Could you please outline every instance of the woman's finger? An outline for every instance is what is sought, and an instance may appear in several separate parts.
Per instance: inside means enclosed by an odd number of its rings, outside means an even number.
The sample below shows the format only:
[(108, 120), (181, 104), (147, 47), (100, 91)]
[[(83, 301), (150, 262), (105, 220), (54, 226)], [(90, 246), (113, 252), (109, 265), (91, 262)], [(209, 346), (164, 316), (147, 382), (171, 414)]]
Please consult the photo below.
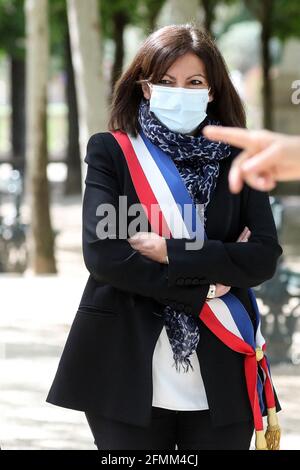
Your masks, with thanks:
[(242, 239), (247, 232), (247, 227), (244, 227), (243, 231), (241, 232), (240, 236)]
[(216, 297), (219, 297), (226, 294), (231, 288), (230, 286), (226, 286), (218, 283), (216, 285)]
[(243, 242), (247, 242), (251, 234), (250, 230), (248, 229), (247, 229), (241, 238), (242, 243)]
[(249, 231), (251, 233), (249, 230), (249, 229), (246, 225), (245, 227), (239, 236), (237, 240), (237, 241), (241, 241), (245, 236), (249, 235)]

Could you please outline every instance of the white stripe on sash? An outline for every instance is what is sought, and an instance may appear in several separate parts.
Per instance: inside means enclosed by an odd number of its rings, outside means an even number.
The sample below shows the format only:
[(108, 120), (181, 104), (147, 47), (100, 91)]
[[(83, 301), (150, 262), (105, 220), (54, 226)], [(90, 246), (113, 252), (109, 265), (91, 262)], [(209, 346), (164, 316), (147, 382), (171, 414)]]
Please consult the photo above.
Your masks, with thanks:
[[(190, 238), (189, 232), (184, 222), (183, 214), (181, 214), (181, 207), (178, 206), (168, 185), (156, 162), (144, 141), (138, 133), (137, 137), (133, 137), (128, 134), (128, 136), (140, 165), (159, 205), (173, 237), (176, 238)], [(244, 341), (244, 339), (236, 324), (229, 308), (226, 303), (222, 298), (213, 298), (207, 301), (210, 308), (213, 312), (218, 321), (222, 324), (224, 328), (239, 338)], [(260, 321), (255, 336), (256, 347), (263, 347), (265, 340), (261, 332), (260, 325)], [(151, 213), (147, 216), (151, 221)]]
[(265, 339), (262, 334), (261, 329), (261, 323), (259, 320), (259, 324), (257, 329), (255, 338), (256, 342), (256, 346), (262, 348), (265, 343)]
[(153, 191), (173, 237), (176, 238), (190, 238), (190, 235), (186, 226), (180, 210), (165, 180), (152, 156), (140, 135), (139, 134), (136, 138), (128, 135), (140, 164)]
[(243, 338), (233, 318), (229, 309), (224, 301), (220, 298), (213, 298), (207, 302), (210, 308), (213, 312), (215, 316), (224, 327), (236, 336), (243, 340)]

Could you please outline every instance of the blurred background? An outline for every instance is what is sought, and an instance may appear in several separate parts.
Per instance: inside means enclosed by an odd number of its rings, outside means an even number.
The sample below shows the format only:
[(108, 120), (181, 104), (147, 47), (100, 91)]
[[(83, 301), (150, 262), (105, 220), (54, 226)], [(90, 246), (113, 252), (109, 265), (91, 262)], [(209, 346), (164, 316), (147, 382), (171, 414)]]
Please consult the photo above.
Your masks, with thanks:
[[(94, 133), (107, 130), (107, 114), (114, 83), (133, 57), (142, 40), (155, 29), (168, 24), (193, 22), (210, 32), (225, 57), (233, 81), (245, 104), (249, 129), (263, 127), (290, 134), (300, 134), (300, 4), (298, 0), (104, 0), (0, 0), (0, 444), (3, 449), (96, 449), (83, 413), (46, 404), (45, 400), (89, 273), (84, 266), (81, 247), (81, 206), (86, 166), (83, 162), (88, 138)], [(282, 449), (300, 449), (300, 327), (298, 319), (300, 314), (300, 182), (280, 183), (270, 194), (271, 204), (284, 252), (273, 279), (255, 288), (262, 316), (263, 332), (267, 340), (274, 381), (283, 409), (279, 416), (283, 430)]]

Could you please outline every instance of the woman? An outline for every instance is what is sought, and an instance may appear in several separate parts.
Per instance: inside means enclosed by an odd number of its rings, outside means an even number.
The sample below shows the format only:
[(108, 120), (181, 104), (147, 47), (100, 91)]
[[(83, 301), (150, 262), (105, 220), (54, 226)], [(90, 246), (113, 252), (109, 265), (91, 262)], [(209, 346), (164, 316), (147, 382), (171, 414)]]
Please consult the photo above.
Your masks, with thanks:
[[(245, 117), (241, 102), (231, 82), (222, 57), (211, 39), (192, 25), (166, 26), (152, 33), (141, 46), (132, 63), (116, 83), (108, 131), (95, 134), (89, 139), (85, 161), (88, 165), (83, 205), (83, 253), (86, 266), (90, 273), (47, 400), (53, 404), (85, 412), (98, 449), (176, 449), (248, 449), (253, 432), (253, 416), (248, 397), (244, 371), (244, 357), (228, 347), (210, 331), (198, 315), (210, 299), (218, 300), (230, 291), (243, 305), (251, 322), (255, 323), (255, 314), (246, 288), (257, 285), (273, 276), (281, 252), (267, 195), (245, 187), (240, 195), (233, 196), (228, 189), (228, 170), (238, 150), (221, 143), (212, 143), (202, 136), (202, 128), (207, 124), (245, 127)], [(155, 231), (144, 209), (140, 215), (140, 229), (132, 228), (136, 222), (131, 209), (148, 195), (179, 198), (180, 194), (166, 189), (162, 174), (174, 184), (201, 209), (199, 215), (208, 239), (197, 249), (186, 249), (185, 241), (194, 237), (166, 237)], [(111, 206), (116, 210), (117, 217), (105, 220)], [(166, 204), (161, 225), (165, 222), (170, 207)], [(109, 226), (109, 237), (103, 236), (104, 226)], [(161, 163), (163, 173), (155, 173)]]

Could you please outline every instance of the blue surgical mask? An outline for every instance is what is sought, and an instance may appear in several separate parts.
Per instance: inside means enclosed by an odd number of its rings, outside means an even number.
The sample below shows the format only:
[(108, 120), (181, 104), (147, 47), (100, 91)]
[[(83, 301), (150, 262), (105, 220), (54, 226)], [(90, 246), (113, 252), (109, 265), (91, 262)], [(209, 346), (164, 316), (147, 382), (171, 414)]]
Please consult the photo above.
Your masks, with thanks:
[(183, 133), (189, 133), (196, 129), (199, 124), (207, 117), (206, 111), (209, 100), (209, 89), (191, 89), (179, 87), (173, 87), (162, 85), (156, 85), (151, 83), (149, 85), (152, 89), (150, 100), (150, 109), (162, 123), (172, 131)]

